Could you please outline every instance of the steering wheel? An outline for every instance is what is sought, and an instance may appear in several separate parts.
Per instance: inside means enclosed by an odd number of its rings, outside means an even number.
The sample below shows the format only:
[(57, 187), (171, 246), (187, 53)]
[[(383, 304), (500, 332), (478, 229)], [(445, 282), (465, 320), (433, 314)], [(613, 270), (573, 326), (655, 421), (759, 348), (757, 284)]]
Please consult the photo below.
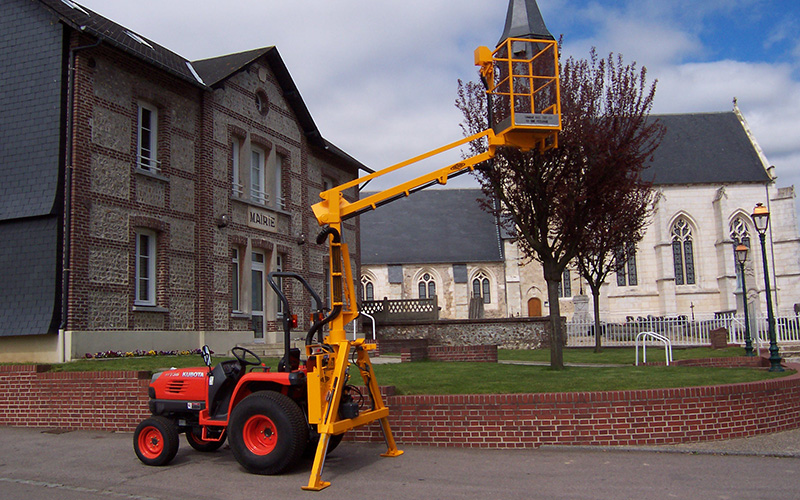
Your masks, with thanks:
[[(249, 365), (256, 366), (260, 366), (262, 362), (261, 358), (253, 352), (243, 347), (237, 346), (231, 349), (231, 353), (240, 363), (244, 367)], [(248, 354), (258, 361), (251, 361), (246, 359)]]

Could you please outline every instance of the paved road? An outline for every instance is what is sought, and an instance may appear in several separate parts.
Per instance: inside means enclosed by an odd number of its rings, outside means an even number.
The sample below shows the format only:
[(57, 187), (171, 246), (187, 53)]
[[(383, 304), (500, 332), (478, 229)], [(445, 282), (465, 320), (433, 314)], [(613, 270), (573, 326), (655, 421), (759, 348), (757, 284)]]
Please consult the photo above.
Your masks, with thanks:
[(780, 434), (759, 441), (741, 440), (718, 443), (716, 449), (703, 450), (672, 447), (650, 450), (551, 447), (523, 450), (482, 450), (402, 446), (406, 453), (398, 458), (381, 458), (382, 446), (344, 442), (327, 460), (323, 477), (334, 484), (320, 493), (300, 491), (300, 486), (307, 483), (310, 461), (285, 476), (257, 476), (244, 473), (226, 447), (212, 454), (198, 454), (184, 442), (172, 466), (155, 468), (142, 465), (133, 454), (131, 434), (87, 431), (61, 433), (36, 429), (0, 428), (0, 500), (26, 499), (93, 500), (105, 499), (164, 500), (297, 498), (350, 499), (367, 497), (415, 499), (493, 499), (498, 498), (633, 499), (698, 498), (721, 499), (800, 498), (800, 430)]

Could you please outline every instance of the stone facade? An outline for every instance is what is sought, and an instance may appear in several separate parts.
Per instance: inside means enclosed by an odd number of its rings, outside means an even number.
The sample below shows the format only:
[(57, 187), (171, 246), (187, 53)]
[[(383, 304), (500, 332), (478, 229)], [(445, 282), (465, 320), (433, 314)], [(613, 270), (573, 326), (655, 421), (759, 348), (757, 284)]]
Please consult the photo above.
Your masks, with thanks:
[[(65, 58), (69, 48), (76, 48), (70, 93), (61, 96), (68, 123), (71, 162), (54, 181), (64, 186), (55, 209), (64, 224), (64, 282), (56, 285), (66, 291), (61, 330), (35, 332), (59, 337), (55, 342), (39, 342), (40, 347), (17, 349), (12, 345), (20, 339), (0, 337), (0, 361), (57, 361), (83, 356), (85, 352), (126, 349), (192, 349), (207, 343), (221, 353), (240, 343), (278, 341), (278, 299), (267, 283), (267, 273), (279, 269), (301, 273), (320, 293), (324, 291), (328, 246), (315, 244), (318, 225), (311, 209), (326, 182), (339, 184), (356, 178), (361, 164), (321, 139), (275, 48), (253, 51), (254, 56), (212, 82), (203, 82), (189, 61), (165, 62), (107, 43), (96, 44), (90, 33), (65, 28), (67, 49), (56, 49)], [(300, 287), (287, 283), (286, 290), (293, 312), (307, 319), (311, 302)], [(359, 226), (352, 221), (343, 228), (357, 269)], [(146, 133), (153, 137), (146, 156), (141, 155)], [(80, 12), (55, 2), (69, 16), (82, 16)], [(173, 59), (179, 57), (160, 47), (152, 48)], [(143, 112), (149, 113), (150, 122), (143, 133)]]

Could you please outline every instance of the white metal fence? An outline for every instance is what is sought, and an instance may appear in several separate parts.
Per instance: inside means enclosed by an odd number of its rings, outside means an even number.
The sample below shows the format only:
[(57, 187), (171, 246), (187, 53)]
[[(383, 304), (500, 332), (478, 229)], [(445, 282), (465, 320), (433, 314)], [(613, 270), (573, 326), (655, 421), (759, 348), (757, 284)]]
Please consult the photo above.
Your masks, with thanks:
[[(673, 345), (710, 345), (709, 332), (719, 328), (725, 328), (728, 333), (728, 343), (744, 345), (745, 341), (745, 324), (743, 316), (730, 316), (692, 320), (685, 317), (651, 317), (614, 323), (601, 321), (602, 344), (606, 346), (634, 346), (637, 335), (642, 332), (655, 332), (668, 338)], [(595, 346), (594, 329), (594, 320), (567, 322), (567, 346)], [(800, 343), (800, 317), (776, 317), (776, 336), (778, 343)], [(750, 318), (751, 325), (750, 332), (754, 347), (767, 346), (769, 341), (767, 318), (760, 317)]]

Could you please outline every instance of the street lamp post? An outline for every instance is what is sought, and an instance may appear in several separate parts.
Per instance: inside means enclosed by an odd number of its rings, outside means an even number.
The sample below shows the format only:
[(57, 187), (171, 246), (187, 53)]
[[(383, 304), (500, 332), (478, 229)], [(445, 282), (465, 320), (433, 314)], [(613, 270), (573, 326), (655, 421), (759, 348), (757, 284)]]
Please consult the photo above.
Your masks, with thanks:
[(769, 372), (780, 372), (784, 370), (781, 364), (781, 358), (779, 354), (776, 338), (775, 319), (773, 312), (770, 285), (769, 280), (768, 263), (766, 251), (766, 233), (769, 222), (769, 211), (762, 203), (758, 203), (754, 209), (752, 216), (751, 216), (759, 236), (761, 243), (767, 307), (768, 323), (768, 329), (770, 344), (769, 350), (770, 354), (769, 360), (770, 364)]
[(735, 249), (735, 258), (740, 267), (740, 271), (742, 279), (742, 292), (744, 310), (745, 332), (745, 346), (746, 356), (750, 357), (755, 356), (753, 349), (750, 331), (750, 325), (748, 307), (746, 282), (745, 279), (745, 266), (748, 250), (747, 246), (740, 243)]

